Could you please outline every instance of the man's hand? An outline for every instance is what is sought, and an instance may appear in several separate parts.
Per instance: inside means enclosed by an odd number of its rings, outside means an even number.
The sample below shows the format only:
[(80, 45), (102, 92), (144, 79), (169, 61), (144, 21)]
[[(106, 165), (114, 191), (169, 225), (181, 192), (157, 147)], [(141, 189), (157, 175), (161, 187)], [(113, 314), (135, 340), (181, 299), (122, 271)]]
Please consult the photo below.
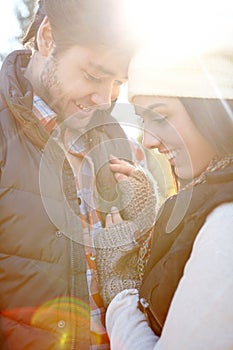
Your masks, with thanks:
[(119, 159), (116, 157), (112, 155), (110, 155), (109, 160), (109, 165), (111, 170), (114, 174), (117, 181), (119, 182), (123, 180), (127, 180), (128, 177), (133, 175), (137, 168), (133, 165), (126, 161)]

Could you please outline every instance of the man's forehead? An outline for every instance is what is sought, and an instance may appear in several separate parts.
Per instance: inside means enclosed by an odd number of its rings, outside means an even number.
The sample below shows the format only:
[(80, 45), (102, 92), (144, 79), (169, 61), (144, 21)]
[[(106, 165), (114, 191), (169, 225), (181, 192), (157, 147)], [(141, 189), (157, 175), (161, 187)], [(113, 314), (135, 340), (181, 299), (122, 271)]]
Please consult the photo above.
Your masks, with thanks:
[(93, 61), (88, 61), (88, 66), (92, 69), (99, 72), (104, 74), (105, 75), (109, 75), (107, 76), (113, 77), (120, 74), (122, 77), (122, 79), (127, 79), (128, 64), (127, 63), (123, 64), (119, 63), (120, 64), (114, 64), (108, 63), (108, 64), (104, 62), (100, 64)]
[(125, 53), (125, 54), (116, 50), (106, 49), (99, 47), (91, 47), (91, 48), (80, 46), (75, 46), (69, 49), (69, 56), (83, 66), (84, 69), (89, 69), (96, 72), (109, 77), (121, 77), (121, 79), (127, 79), (128, 73), (128, 68), (131, 56)]
[(87, 62), (90, 67), (91, 68), (109, 76), (112, 76), (121, 75), (123, 79), (124, 77), (127, 78), (128, 72), (128, 68), (131, 57), (131, 56), (126, 53), (120, 52), (116, 50), (97, 48), (96, 50), (90, 50), (89, 54), (87, 57)]

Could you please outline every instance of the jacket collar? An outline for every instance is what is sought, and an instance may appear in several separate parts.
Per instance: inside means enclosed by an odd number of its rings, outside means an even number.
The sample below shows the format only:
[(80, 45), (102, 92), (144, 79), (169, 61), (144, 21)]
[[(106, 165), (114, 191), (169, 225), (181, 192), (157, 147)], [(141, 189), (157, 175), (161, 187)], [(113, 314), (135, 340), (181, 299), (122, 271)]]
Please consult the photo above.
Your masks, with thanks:
[(44, 148), (45, 145), (50, 135), (48, 131), (43, 126), (39, 120), (35, 116), (32, 111), (33, 105), (33, 89), (31, 84), (24, 76), (23, 71), (27, 66), (32, 53), (30, 50), (17, 50), (7, 56), (2, 66), (0, 73), (0, 92), (12, 114), (15, 118), (20, 126), (31, 142), (40, 148)]
[(2, 68), (0, 74), (0, 91), (9, 106), (20, 106), (21, 108), (32, 109), (32, 104), (33, 92), (32, 87), (29, 81), (25, 78), (23, 74), (23, 70), (27, 65), (30, 59), (31, 51), (27, 50), (17, 50), (8, 55), (3, 63)]

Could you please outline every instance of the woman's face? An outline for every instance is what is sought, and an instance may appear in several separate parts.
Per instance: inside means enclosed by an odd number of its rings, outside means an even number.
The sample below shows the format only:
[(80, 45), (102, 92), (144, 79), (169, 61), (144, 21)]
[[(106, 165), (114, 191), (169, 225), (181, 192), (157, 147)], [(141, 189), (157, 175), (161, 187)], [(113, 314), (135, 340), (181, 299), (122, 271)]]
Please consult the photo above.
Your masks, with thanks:
[(151, 149), (157, 148), (160, 153), (165, 155), (173, 167), (177, 176), (182, 179), (190, 179), (199, 175), (204, 171), (216, 153), (212, 147), (199, 131), (193, 122), (191, 118), (178, 98), (173, 98), (149, 96), (140, 96), (135, 97), (133, 101), (136, 114), (142, 118), (144, 124), (143, 126), (144, 132), (143, 139), (143, 143), (146, 148)]

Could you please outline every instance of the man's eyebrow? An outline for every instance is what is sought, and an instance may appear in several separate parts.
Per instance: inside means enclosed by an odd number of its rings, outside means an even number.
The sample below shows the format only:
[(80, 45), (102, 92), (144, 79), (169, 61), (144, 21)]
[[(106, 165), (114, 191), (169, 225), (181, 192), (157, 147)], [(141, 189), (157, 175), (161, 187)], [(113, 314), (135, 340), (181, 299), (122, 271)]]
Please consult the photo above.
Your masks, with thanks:
[[(117, 74), (113, 72), (108, 70), (104, 67), (103, 66), (90, 61), (88, 64), (91, 68), (93, 68), (98, 71), (102, 72), (102, 73), (113, 77)], [(127, 80), (128, 79), (127, 75), (126, 77), (122, 77), (123, 80)]]
[(90, 61), (88, 64), (91, 68), (95, 68), (94, 69), (99, 71), (105, 74), (112, 76), (114, 76), (114, 73), (106, 69), (102, 66), (93, 62)]

